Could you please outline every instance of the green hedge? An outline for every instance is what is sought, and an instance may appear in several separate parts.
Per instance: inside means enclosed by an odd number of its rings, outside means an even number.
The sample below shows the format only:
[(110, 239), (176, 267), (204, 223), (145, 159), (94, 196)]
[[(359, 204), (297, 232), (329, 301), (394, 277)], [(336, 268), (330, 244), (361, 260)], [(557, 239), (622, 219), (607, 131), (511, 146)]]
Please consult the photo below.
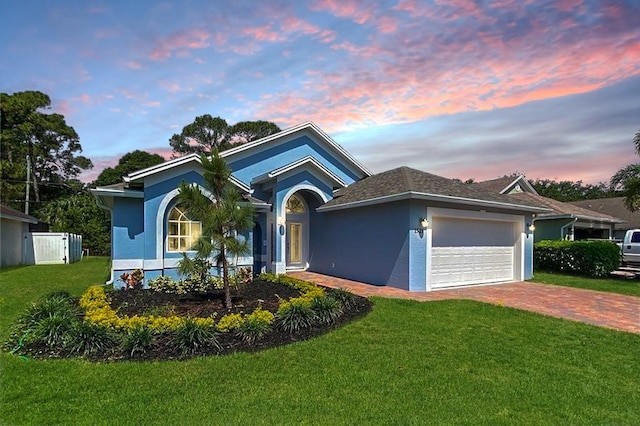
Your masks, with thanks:
[(605, 241), (545, 241), (538, 242), (534, 246), (534, 269), (552, 272), (561, 272), (596, 277), (606, 276), (619, 267), (621, 262), (621, 255), (618, 245)]

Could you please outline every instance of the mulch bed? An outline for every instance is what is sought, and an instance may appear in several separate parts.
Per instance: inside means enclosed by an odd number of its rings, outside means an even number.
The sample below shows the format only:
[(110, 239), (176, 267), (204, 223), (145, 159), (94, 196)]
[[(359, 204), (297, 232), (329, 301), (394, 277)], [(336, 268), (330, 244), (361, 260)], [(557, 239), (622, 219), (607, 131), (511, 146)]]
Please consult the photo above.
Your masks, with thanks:
[[(233, 308), (229, 310), (224, 307), (224, 294), (222, 290), (213, 293), (180, 295), (155, 292), (151, 290), (123, 290), (110, 292), (111, 306), (118, 311), (119, 315), (172, 315), (196, 317), (207, 317), (214, 315), (218, 319), (229, 313), (240, 313), (249, 314), (259, 306), (275, 314), (281, 300), (300, 296), (300, 291), (282, 284), (259, 280), (253, 282), (237, 290), (232, 289)], [(113, 349), (107, 353), (88, 355), (87, 359), (104, 362), (127, 360), (159, 360), (184, 359), (200, 356), (223, 355), (240, 352), (253, 352), (306, 340), (327, 333), (367, 314), (372, 308), (371, 302), (366, 298), (355, 296), (355, 304), (331, 325), (319, 324), (294, 334), (282, 331), (274, 323), (271, 331), (261, 339), (251, 344), (246, 343), (235, 332), (217, 333), (218, 346), (205, 347), (193, 354), (183, 355), (171, 343), (171, 335), (167, 333), (156, 336), (154, 345), (143, 353), (128, 354), (118, 349)], [(43, 345), (30, 345), (24, 348), (29, 356), (36, 358), (56, 358), (77, 357), (64, 350), (54, 350)], [(333, 290), (327, 287), (326, 291), (329, 296)]]

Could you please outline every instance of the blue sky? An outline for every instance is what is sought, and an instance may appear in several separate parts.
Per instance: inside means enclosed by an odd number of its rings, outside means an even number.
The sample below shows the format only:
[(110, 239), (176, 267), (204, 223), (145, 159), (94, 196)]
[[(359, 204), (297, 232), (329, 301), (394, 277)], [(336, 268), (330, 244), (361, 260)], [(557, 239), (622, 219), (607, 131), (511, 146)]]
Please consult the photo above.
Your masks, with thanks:
[(581, 180), (588, 183), (606, 181), (621, 167), (636, 160), (632, 140), (640, 126), (640, 4), (637, 0), (609, 2), (574, 0), (500, 0), (495, 2), (464, 0), (409, 0), (375, 1), (353, 0), (276, 1), (83, 1), (9, 0), (1, 2), (0, 91), (8, 93), (39, 89), (52, 98), (52, 110), (62, 113), (79, 134), (84, 153), (96, 166), (81, 177), (91, 181), (104, 167), (112, 165), (124, 154), (138, 148), (170, 157), (169, 138), (202, 114), (221, 116), (231, 124), (245, 120), (270, 120), (284, 128), (312, 120), (374, 172), (405, 165), (451, 178), (487, 180), (517, 171), (533, 178)]

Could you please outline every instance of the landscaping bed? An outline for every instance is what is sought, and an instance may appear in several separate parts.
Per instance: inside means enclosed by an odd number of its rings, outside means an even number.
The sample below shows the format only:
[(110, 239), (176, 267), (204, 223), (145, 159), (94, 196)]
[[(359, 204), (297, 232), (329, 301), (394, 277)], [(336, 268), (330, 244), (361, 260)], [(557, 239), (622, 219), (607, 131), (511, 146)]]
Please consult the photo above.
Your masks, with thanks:
[(57, 358), (82, 357), (95, 361), (187, 359), (197, 356), (223, 355), (238, 352), (251, 352), (305, 340), (328, 332), (366, 314), (372, 306), (369, 300), (341, 290), (328, 289), (287, 277), (271, 276), (266, 279), (256, 279), (232, 290), (233, 309), (225, 308), (223, 290), (215, 290), (202, 293), (174, 294), (138, 288), (105, 292), (99, 287), (91, 288), (78, 300), (62, 292), (49, 295), (25, 312), (15, 326), (6, 348), (17, 355), (34, 358)]

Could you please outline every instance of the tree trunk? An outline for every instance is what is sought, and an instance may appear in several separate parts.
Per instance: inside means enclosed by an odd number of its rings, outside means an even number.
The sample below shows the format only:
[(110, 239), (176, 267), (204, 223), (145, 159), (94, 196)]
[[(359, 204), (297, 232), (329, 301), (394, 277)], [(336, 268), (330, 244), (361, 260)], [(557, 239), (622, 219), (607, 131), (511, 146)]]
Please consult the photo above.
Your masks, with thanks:
[(220, 250), (220, 256), (222, 261), (223, 271), (223, 285), (225, 296), (225, 307), (230, 310), (233, 307), (230, 293), (230, 289), (228, 260), (227, 260), (225, 247), (223, 244)]

